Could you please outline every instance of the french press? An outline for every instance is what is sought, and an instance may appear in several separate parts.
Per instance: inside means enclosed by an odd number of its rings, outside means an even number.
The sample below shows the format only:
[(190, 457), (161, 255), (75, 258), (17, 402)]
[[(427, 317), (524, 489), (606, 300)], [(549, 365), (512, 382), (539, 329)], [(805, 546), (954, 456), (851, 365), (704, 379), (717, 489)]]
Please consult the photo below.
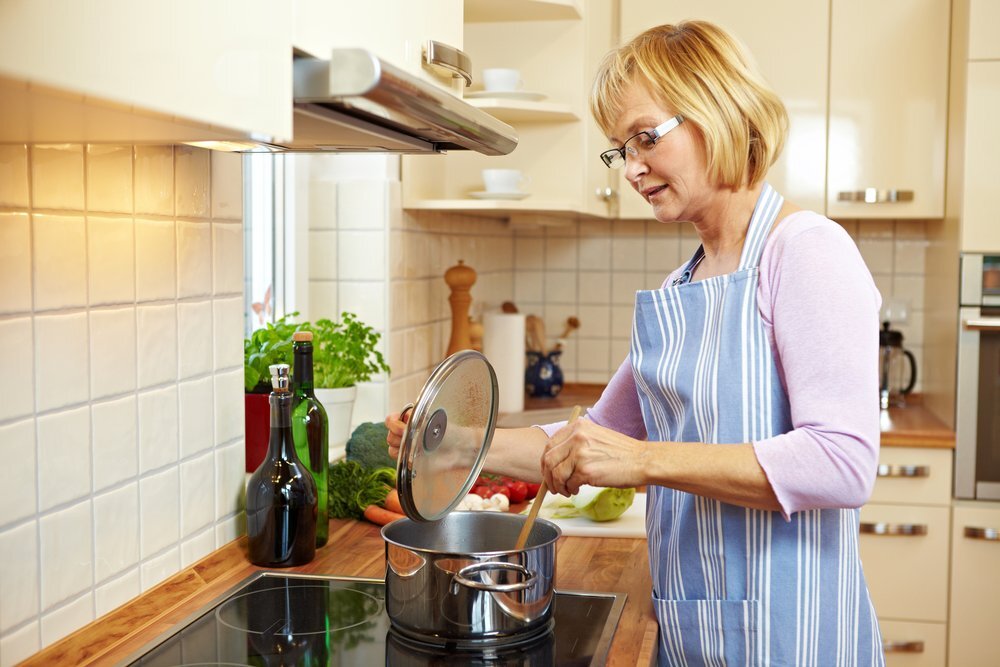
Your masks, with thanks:
[(880, 350), (879, 369), (880, 385), (879, 396), (881, 409), (887, 409), (892, 405), (899, 406), (904, 404), (904, 396), (912, 391), (916, 383), (917, 377), (917, 367), (914, 355), (909, 351), (903, 348), (903, 334), (899, 331), (890, 329), (890, 323), (886, 320), (880, 333)]

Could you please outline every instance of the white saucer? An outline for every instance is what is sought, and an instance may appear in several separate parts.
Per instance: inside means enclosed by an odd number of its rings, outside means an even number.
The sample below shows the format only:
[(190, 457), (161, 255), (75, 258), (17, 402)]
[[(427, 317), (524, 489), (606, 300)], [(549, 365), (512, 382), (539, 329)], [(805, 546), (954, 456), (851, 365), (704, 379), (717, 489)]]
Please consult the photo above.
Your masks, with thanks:
[(510, 200), (520, 200), (528, 197), (530, 193), (520, 192), (498, 192), (476, 191), (468, 193), (470, 197), (477, 199)]
[(531, 101), (539, 101), (545, 99), (546, 95), (539, 93), (524, 91), (488, 91), (482, 90), (480, 91), (466, 92), (463, 97), (474, 99), (505, 99)]

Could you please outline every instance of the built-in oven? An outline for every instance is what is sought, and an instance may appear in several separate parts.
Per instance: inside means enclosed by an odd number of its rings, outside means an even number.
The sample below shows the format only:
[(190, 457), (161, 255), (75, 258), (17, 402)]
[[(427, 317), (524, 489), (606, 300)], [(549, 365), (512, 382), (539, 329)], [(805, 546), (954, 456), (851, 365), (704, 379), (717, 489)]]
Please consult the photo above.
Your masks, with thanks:
[(1000, 254), (969, 254), (961, 256), (956, 406), (955, 496), (960, 498), (987, 500), (1000, 500)]

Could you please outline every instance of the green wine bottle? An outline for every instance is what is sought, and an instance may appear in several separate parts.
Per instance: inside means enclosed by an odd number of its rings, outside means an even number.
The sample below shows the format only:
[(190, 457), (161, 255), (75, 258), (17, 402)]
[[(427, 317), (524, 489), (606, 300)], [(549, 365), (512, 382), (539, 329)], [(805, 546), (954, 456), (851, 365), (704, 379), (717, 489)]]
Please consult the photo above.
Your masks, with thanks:
[(328, 474), (329, 424), (326, 410), (316, 398), (313, 389), (313, 334), (309, 332), (297, 332), (293, 335), (295, 396), (292, 412), (292, 432), (297, 453), (313, 475), (318, 491), (318, 510), (316, 530), (316, 546), (322, 546), (327, 543), (329, 530), (328, 507)]

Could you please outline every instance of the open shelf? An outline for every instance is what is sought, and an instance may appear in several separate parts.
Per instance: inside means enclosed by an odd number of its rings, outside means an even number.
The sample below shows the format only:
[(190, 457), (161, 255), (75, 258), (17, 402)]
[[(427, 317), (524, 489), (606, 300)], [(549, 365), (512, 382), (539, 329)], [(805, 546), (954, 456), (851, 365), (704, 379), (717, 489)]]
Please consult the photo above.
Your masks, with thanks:
[(580, 0), (464, 0), (465, 22), (536, 21), (577, 19), (581, 18)]
[(512, 123), (535, 122), (553, 122), (579, 120), (579, 116), (567, 105), (543, 101), (528, 101), (494, 98), (477, 98), (465, 100), (471, 105), (483, 110), (501, 120)]

